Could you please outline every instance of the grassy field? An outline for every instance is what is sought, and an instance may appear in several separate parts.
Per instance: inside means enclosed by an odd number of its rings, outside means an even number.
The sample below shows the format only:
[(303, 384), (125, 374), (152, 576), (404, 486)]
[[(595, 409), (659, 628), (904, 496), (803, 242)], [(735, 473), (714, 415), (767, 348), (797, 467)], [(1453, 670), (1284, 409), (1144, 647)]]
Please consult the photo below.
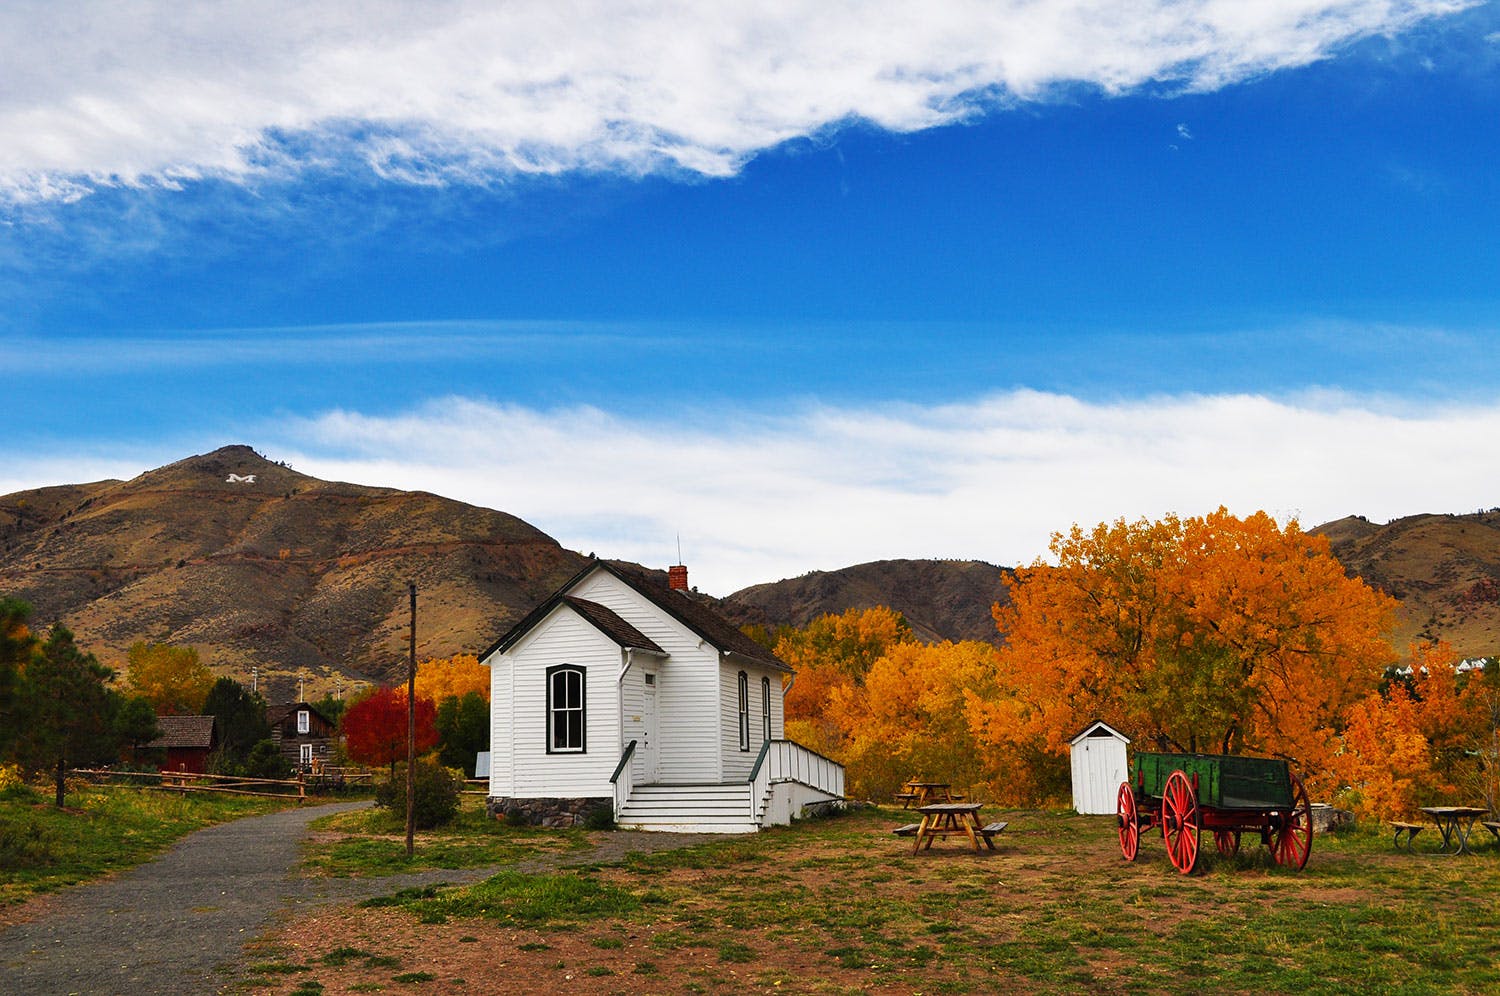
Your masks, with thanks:
[[(477, 820), (424, 839), (422, 847), (470, 848), (554, 861), (553, 868), (527, 872), (508, 870), (469, 888), (412, 892), (292, 922), (263, 945), (243, 988), (258, 993), (317, 994), (398, 991), (425, 984), (444, 992), (491, 992), (501, 983), (602, 993), (779, 992), (846, 993), (1137, 992), (1200, 993), (1494, 992), (1500, 989), (1500, 848), (1489, 842), (1469, 856), (1395, 852), (1379, 828), (1317, 838), (1308, 868), (1298, 874), (1276, 867), (1256, 848), (1232, 859), (1206, 858), (1201, 873), (1185, 878), (1169, 866), (1159, 835), (1145, 834), (1137, 863), (1121, 860), (1111, 818), (1036, 811), (993, 814), (1011, 822), (995, 853), (976, 854), (954, 841), (918, 855), (888, 831), (906, 819), (900, 811), (867, 810), (844, 817), (610, 863), (556, 868), (557, 857), (578, 860), (574, 834), (546, 835)], [(320, 869), (357, 835), (348, 827), (316, 846), (309, 862)], [(385, 871), (389, 864), (366, 856), (341, 867), (350, 873)]]
[(0, 793), (0, 923), (6, 906), (19, 903), (35, 895), (86, 881), (149, 860), (185, 834), (200, 828), (244, 816), (274, 811), (288, 804), (280, 801), (220, 795), (183, 796), (131, 787), (96, 787), (81, 785), (68, 793), (66, 809), (54, 809), (50, 790), (44, 794), (25, 787), (13, 787)]
[(308, 855), (302, 867), (310, 874), (336, 877), (384, 875), (430, 869), (453, 869), (512, 863), (545, 855), (591, 849), (584, 831), (558, 831), (529, 828), (504, 828), (486, 817), (482, 800), (468, 798), (455, 822), (437, 832), (420, 831), (412, 858), (406, 855), (404, 821), (383, 808), (369, 808), (322, 817), (311, 822)]

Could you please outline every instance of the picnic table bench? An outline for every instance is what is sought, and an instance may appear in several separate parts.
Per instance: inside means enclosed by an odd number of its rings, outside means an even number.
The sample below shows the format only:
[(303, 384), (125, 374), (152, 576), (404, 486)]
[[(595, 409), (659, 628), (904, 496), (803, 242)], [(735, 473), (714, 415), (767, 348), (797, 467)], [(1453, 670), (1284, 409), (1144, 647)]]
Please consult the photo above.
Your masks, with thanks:
[(1412, 843), (1414, 839), (1425, 827), (1421, 824), (1397, 821), (1391, 823), (1394, 830), (1393, 844), (1398, 850), (1403, 848), (1402, 838), (1405, 833), (1405, 841), (1404, 848), (1409, 851), (1412, 849)]

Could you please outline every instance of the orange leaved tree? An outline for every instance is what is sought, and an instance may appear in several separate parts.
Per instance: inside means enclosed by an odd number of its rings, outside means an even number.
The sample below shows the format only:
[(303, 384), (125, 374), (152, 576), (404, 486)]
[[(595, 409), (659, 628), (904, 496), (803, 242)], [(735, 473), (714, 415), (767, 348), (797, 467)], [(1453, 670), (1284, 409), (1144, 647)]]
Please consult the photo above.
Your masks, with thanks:
[(1223, 508), (1204, 517), (1101, 524), (1088, 533), (1076, 526), (1052, 539), (1053, 564), (1039, 562), (1007, 579), (1012, 602), (993, 611), (1007, 642), (1000, 656), (998, 683), (1013, 694), (1009, 730), (991, 722), (988, 735), (1017, 743), (1040, 742), (1056, 756), (1088, 721), (1099, 718), (1132, 735), (1141, 748), (1286, 756), (1323, 789), (1331, 786), (1328, 773), (1345, 715), (1396, 658), (1387, 638), (1396, 601), (1346, 574), (1322, 537), (1304, 533), (1295, 522), (1282, 527), (1264, 512), (1238, 519)]
[(787, 736), (834, 759), (844, 761), (853, 719), (847, 714), (851, 708), (857, 710), (858, 692), (873, 665), (893, 646), (915, 641), (910, 627), (900, 614), (882, 606), (820, 616), (801, 629), (781, 632), (775, 648), (776, 654), (795, 669), (797, 675), (785, 698), (785, 720)]

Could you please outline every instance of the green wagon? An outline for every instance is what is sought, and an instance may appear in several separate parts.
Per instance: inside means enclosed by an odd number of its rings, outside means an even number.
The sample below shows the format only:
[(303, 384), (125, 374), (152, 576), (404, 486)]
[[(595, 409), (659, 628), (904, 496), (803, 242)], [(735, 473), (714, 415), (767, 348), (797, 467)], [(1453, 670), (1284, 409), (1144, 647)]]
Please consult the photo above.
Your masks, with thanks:
[(1229, 856), (1238, 852), (1243, 834), (1257, 832), (1277, 863), (1301, 870), (1311, 853), (1313, 830), (1307, 792), (1285, 760), (1232, 755), (1181, 754), (1137, 752), (1131, 762), (1129, 779), (1120, 786), (1117, 802), (1120, 847), (1126, 860), (1136, 860), (1142, 831), (1161, 827), (1171, 864), (1186, 875), (1197, 869), (1202, 831), (1211, 831), (1219, 854)]

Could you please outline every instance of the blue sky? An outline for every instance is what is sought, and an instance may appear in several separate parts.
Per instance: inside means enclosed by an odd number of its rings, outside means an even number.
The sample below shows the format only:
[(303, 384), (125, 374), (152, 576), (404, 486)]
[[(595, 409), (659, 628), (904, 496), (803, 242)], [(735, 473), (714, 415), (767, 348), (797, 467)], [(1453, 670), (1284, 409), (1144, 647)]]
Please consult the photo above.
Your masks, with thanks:
[(1255, 5), (1180, 3), (894, 4), (785, 3), (766, 13), (690, 4), (469, 5), (223, 5), (184, 16), (172, 5), (17, 4), (0, 13), (0, 353), (13, 430), (0, 491), (132, 474), (236, 441), (319, 476), (432, 491), (521, 515), (573, 548), (663, 565), (682, 547), (699, 586), (711, 591), (884, 557), (940, 556), (1028, 562), (1073, 521), (1261, 508), (1311, 524), (1355, 512), (1375, 518), (1496, 506), (1500, 227), (1500, 12), (1493, 3), (1271, 0)]

